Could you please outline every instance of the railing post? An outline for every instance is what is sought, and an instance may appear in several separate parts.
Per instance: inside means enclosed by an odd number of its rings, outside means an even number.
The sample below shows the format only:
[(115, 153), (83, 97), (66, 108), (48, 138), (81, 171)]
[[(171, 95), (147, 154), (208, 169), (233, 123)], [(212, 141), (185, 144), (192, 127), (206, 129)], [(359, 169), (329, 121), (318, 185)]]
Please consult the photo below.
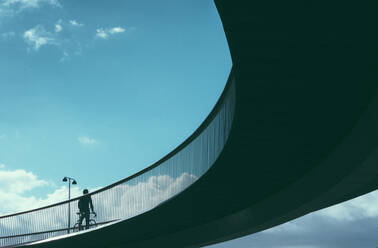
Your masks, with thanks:
[(70, 192), (71, 178), (69, 178), (69, 195), (68, 210), (68, 235), (70, 232)]

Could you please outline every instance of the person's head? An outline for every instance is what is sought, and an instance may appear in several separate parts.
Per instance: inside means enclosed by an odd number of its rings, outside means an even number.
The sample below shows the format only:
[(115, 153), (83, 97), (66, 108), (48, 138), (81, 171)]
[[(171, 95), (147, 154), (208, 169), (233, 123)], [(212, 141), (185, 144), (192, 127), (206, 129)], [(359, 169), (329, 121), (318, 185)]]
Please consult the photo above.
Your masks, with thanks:
[(88, 189), (84, 189), (83, 192), (83, 194), (88, 194)]

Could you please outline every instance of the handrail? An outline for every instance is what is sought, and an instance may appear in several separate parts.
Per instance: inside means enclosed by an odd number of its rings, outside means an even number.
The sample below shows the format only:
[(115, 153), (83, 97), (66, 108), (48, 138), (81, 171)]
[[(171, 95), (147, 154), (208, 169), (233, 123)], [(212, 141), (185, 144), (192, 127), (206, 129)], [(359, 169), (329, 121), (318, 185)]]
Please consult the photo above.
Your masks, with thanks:
[[(19, 237), (29, 236), (33, 235), (37, 235), (42, 234), (55, 232), (66, 231), (69, 229), (70, 230), (74, 230), (75, 228), (73, 227), (69, 227), (71, 228), (64, 228), (52, 230), (37, 232), (23, 234), (15, 235), (6, 236), (0, 237), (0, 240), (3, 239)], [(99, 222), (95, 224), (96, 226), (100, 225), (104, 225), (113, 222), (117, 221), (120, 219), (115, 219), (113, 220), (106, 221), (102, 222)], [(92, 225), (94, 225), (93, 223)]]
[[(199, 135), (210, 123), (216, 115), (219, 108), (224, 101), (225, 100), (225, 96), (231, 84), (229, 81), (233, 74), (234, 70), (232, 66), (227, 82), (223, 91), (217, 102), (210, 113), (198, 128), (184, 141), (172, 151), (170, 152), (161, 159), (144, 169), (130, 176), (120, 180), (114, 183), (92, 192), (87, 195), (93, 195), (106, 190), (115, 186), (126, 182), (153, 169), (161, 164), (165, 161), (172, 157), (176, 154)], [(0, 215), (0, 219), (4, 218), (23, 214), (33, 212), (59, 205), (77, 200), (82, 196), (79, 196), (74, 198), (45, 206), (38, 208), (1, 216)]]
[[(210, 113), (198, 128), (184, 141), (172, 151), (150, 166), (126, 178), (90, 193), (97, 208), (101, 213), (101, 223), (116, 219), (125, 219), (136, 216), (162, 204), (184, 190), (192, 184), (210, 168), (218, 157), (227, 141), (232, 126), (235, 107), (235, 89), (233, 69), (231, 69), (228, 80), (220, 97)], [(63, 228), (68, 217), (73, 215), (73, 211), (67, 212), (65, 208), (68, 204), (77, 202), (80, 196), (72, 199), (34, 209), (12, 214), (5, 215), (0, 217), (0, 236), (1, 246), (12, 245), (39, 239), (41, 234), (45, 238), (60, 235), (62, 231), (67, 231), (73, 228)], [(158, 191), (158, 197), (150, 197), (157, 195), (148, 189), (150, 185), (154, 185), (153, 189)], [(159, 190), (166, 185), (168, 190)]]

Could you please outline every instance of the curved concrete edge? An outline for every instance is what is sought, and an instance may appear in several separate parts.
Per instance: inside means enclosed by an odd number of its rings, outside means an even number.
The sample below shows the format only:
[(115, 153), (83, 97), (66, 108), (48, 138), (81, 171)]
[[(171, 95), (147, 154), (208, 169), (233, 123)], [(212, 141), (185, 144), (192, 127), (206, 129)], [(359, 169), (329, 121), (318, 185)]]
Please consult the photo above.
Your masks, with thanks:
[[(314, 56), (315, 62), (308, 58), (309, 67), (301, 67), (306, 47), (301, 44), (302, 36), (298, 40), (277, 31), (285, 40), (287, 50), (281, 51), (285, 46), (273, 47), (283, 53), (282, 57), (275, 58), (275, 52), (266, 57), (261, 57), (255, 64), (248, 62), (257, 50), (244, 51), (250, 44), (248, 39), (244, 40), (248, 22), (268, 21), (268, 27), (274, 27), (275, 21), (259, 18), (263, 13), (250, 17), (245, 2), (238, 0), (233, 1), (219, 0), (217, 6), (225, 11), (220, 14), (235, 19), (233, 25), (224, 24), (236, 70), (238, 101), (238, 125), (233, 127), (233, 134), (224, 151), (211, 169), (193, 185), (174, 199), (153, 210), (129, 220), (108, 227), (54, 243), (39, 247), (72, 247), (78, 244), (90, 247), (196, 247), (227, 240), (260, 231), (296, 218), (305, 214), (352, 198), (378, 188), (378, 173), (375, 167), (377, 159), (378, 135), (376, 129), (378, 117), (374, 110), (378, 109), (377, 100), (376, 74), (363, 75), (368, 85), (359, 85), (360, 81), (354, 81), (363, 72), (370, 72), (364, 65), (371, 66), (371, 60), (365, 63), (353, 72), (350, 80), (344, 75), (340, 78), (341, 72), (365, 61), (362, 60), (349, 64), (339, 57), (344, 48), (352, 47), (355, 56), (360, 59), (370, 55), (370, 46), (361, 51), (358, 42), (352, 45), (342, 37), (347, 31), (334, 34), (317, 30), (325, 40), (315, 41), (318, 50), (311, 51), (310, 55)], [(293, 50), (297, 60), (291, 61), (291, 75), (285, 71), (285, 75), (290, 79), (296, 76), (305, 78), (307, 72), (314, 73), (313, 66), (321, 62), (326, 64), (320, 69), (331, 74), (331, 80), (343, 80), (331, 89), (325, 84), (318, 86), (317, 79), (324, 79), (323, 75), (310, 83), (317, 93), (328, 90), (323, 96), (328, 98), (321, 106), (308, 104), (308, 107), (320, 107), (315, 116), (308, 114), (305, 121), (298, 114), (300, 110), (281, 113), (293, 115), (288, 117), (276, 118), (274, 110), (289, 110), (264, 101), (258, 94), (276, 90), (275, 78), (265, 72), (278, 68), (284, 70), (286, 56), (292, 55)], [(261, 151), (275, 155), (280, 147), (274, 146), (275, 136), (281, 131), (294, 131), (284, 126), (291, 124), (297, 128), (296, 121), (310, 125), (294, 134), (302, 135), (316, 124), (322, 124), (320, 129), (329, 124), (334, 125), (328, 131), (337, 130), (335, 123), (317, 122), (311, 126), (317, 117), (332, 117), (330, 121), (337, 119), (333, 110), (358, 104), (353, 113), (344, 110), (341, 117), (345, 124), (341, 131), (323, 142), (327, 149), (311, 146), (311, 140), (304, 144), (300, 136), (292, 145), (300, 152), (308, 148), (318, 148), (317, 153), (304, 154), (315, 157), (306, 164), (299, 163), (295, 153), (288, 158), (298, 162), (297, 167), (288, 169), (286, 174), (279, 174), (287, 168), (282, 169), (277, 163), (251, 163), (263, 161), (264, 158), (252, 160), (252, 155), (259, 156)], [(268, 111), (255, 112), (262, 122), (266, 116), (271, 118), (265, 123), (254, 121), (248, 121), (249, 107), (257, 102)], [(253, 126), (268, 128), (258, 131), (275, 131), (270, 137), (260, 137), (256, 132), (248, 136), (246, 132)], [(344, 84), (353, 82), (353, 86), (348, 88), (348, 92), (333, 102), (335, 95)], [(261, 75), (271, 78), (265, 79), (251, 77), (251, 69), (253, 65), (260, 65)], [(257, 183), (238, 184), (240, 180), (248, 179), (245, 173), (257, 171), (253, 178)], [(261, 90), (251, 97), (248, 85), (253, 83), (259, 84)], [(339, 48), (332, 56), (332, 61), (323, 60), (322, 56), (333, 48)], [(239, 15), (227, 9), (226, 1), (245, 13)], [(327, 9), (327, 19), (323, 20), (325, 26), (335, 17), (333, 12)], [(220, 184), (227, 180), (238, 185), (228, 191), (226, 187)], [(273, 181), (292, 174), (297, 169), (303, 169), (291, 178), (277, 182)], [(243, 164), (230, 164), (237, 156), (245, 159)], [(260, 143), (250, 144), (251, 137), (261, 139)], [(324, 115), (320, 112), (328, 107), (333, 108)], [(264, 11), (273, 10), (270, 4), (266, 4)], [(343, 2), (339, 1), (331, 6), (336, 9)], [(332, 71), (333, 65), (337, 62), (344, 62)], [(291, 93), (289, 87), (279, 94)], [(289, 34), (295, 33), (299, 28), (289, 30)], [(348, 6), (349, 11), (356, 10), (354, 6)], [(297, 73), (298, 67), (307, 71)], [(319, 138), (314, 135), (309, 135), (305, 138)], [(280, 14), (281, 9), (274, 9), (275, 13)], [(365, 32), (363, 37), (368, 37), (371, 33)], [(241, 185), (247, 185), (247, 189), (237, 187)], [(265, 150), (252, 148), (264, 146)], [(312, 3), (302, 2), (308, 7)], [(296, 86), (300, 86), (300, 82), (295, 80)], [(321, 138), (316, 145), (322, 145)], [(258, 40), (257, 45), (266, 41)], [(312, 24), (316, 27), (316, 22), (308, 21)], [(341, 46), (338, 41), (346, 41)], [(287, 3), (277, 2), (278, 6)], [(339, 24), (337, 19), (332, 25)], [(370, 7), (366, 4), (361, 9)], [(225, 191), (218, 192), (218, 187)], [(321, 2), (327, 6), (329, 2)], [(313, 35), (310, 31), (305, 35)], [(291, 137), (283, 135), (279, 138)], [(309, 145), (302, 149), (301, 145)], [(294, 98), (295, 94), (288, 95)], [(315, 53), (321, 51), (320, 55)]]
[[(66, 247), (106, 247), (108, 243), (111, 243), (111, 247), (127, 245), (133, 247), (135, 241), (133, 237), (122, 236), (123, 230), (132, 229), (137, 230), (136, 233), (141, 233), (145, 232), (145, 229), (151, 229), (151, 225), (148, 224), (150, 216), (158, 216), (161, 209), (168, 205), (175, 205), (175, 201), (188, 191), (202, 179), (207, 173), (206, 171), (205, 174), (201, 175), (199, 179), (181, 192), (162, 202), (153, 208), (136, 216), (114, 222), (95, 228), (75, 233), (68, 234), (20, 245), (20, 247)], [(234, 99), (235, 95), (234, 87), (235, 81), (233, 77), (233, 70), (231, 69), (229, 77), (223, 92), (216, 105), (225, 103), (230, 99)], [(226, 143), (222, 150), (227, 146), (228, 140), (226, 138)], [(180, 222), (180, 219), (174, 219), (174, 221)], [(155, 228), (159, 231), (159, 225)], [(138, 243), (140, 242), (140, 239), (136, 239)], [(138, 247), (142, 244), (135, 244)], [(136, 228), (130, 227), (128, 226), (136, 226)], [(219, 157), (218, 157), (214, 163), (215, 164)], [(225, 99), (228, 95), (229, 99)]]
[[(193, 241), (184, 247), (198, 247), (218, 243), (251, 234), (279, 225), (317, 210), (337, 204), (377, 189), (378, 179), (378, 131), (371, 132), (378, 124), (378, 94), (352, 131), (324, 162), (299, 180), (275, 194), (268, 196), (262, 201), (249, 207), (212, 221), (190, 228), (150, 239), (140, 240), (136, 244), (131, 243), (131, 247), (150, 247), (157, 244), (170, 244), (166, 247), (181, 247), (179, 240), (188, 240), (191, 236)], [(348, 171), (343, 170), (345, 163), (358, 163), (354, 170)], [(298, 189), (311, 189), (314, 185), (318, 185), (318, 192), (307, 192)], [(327, 179), (332, 181), (324, 182), (324, 175), (329, 172), (336, 173), (334, 177), (328, 175)], [(277, 206), (277, 211), (273, 214), (265, 210), (272, 206)], [(340, 170), (329, 171), (328, 169), (337, 166)], [(293, 199), (294, 195), (298, 202), (287, 201)], [(337, 171), (343, 172), (337, 176)], [(121, 245), (114, 248), (124, 247)]]

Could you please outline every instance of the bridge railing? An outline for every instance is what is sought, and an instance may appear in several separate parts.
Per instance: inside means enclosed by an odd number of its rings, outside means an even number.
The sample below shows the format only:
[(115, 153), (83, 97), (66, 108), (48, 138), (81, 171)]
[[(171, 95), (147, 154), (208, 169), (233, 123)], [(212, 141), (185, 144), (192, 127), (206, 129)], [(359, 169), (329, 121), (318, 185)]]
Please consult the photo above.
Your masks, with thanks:
[[(235, 105), (235, 85), (232, 70), (222, 95), (209, 115), (201, 125), (192, 135), (173, 151), (151, 166), (127, 178), (91, 193), (92, 200), (98, 216), (96, 220), (99, 223), (107, 223), (112, 220), (127, 219), (152, 209), (182, 191), (193, 183), (211, 167), (221, 152), (227, 141), (233, 121)], [(79, 197), (70, 200), (32, 210), (0, 217), (0, 247), (17, 245), (66, 234), (70, 231), (77, 219), (76, 214), (78, 210), (77, 205)], [(71, 224), (68, 229), (68, 215), (70, 215)], [(68, 205), (70, 205), (70, 213), (68, 213)]]

